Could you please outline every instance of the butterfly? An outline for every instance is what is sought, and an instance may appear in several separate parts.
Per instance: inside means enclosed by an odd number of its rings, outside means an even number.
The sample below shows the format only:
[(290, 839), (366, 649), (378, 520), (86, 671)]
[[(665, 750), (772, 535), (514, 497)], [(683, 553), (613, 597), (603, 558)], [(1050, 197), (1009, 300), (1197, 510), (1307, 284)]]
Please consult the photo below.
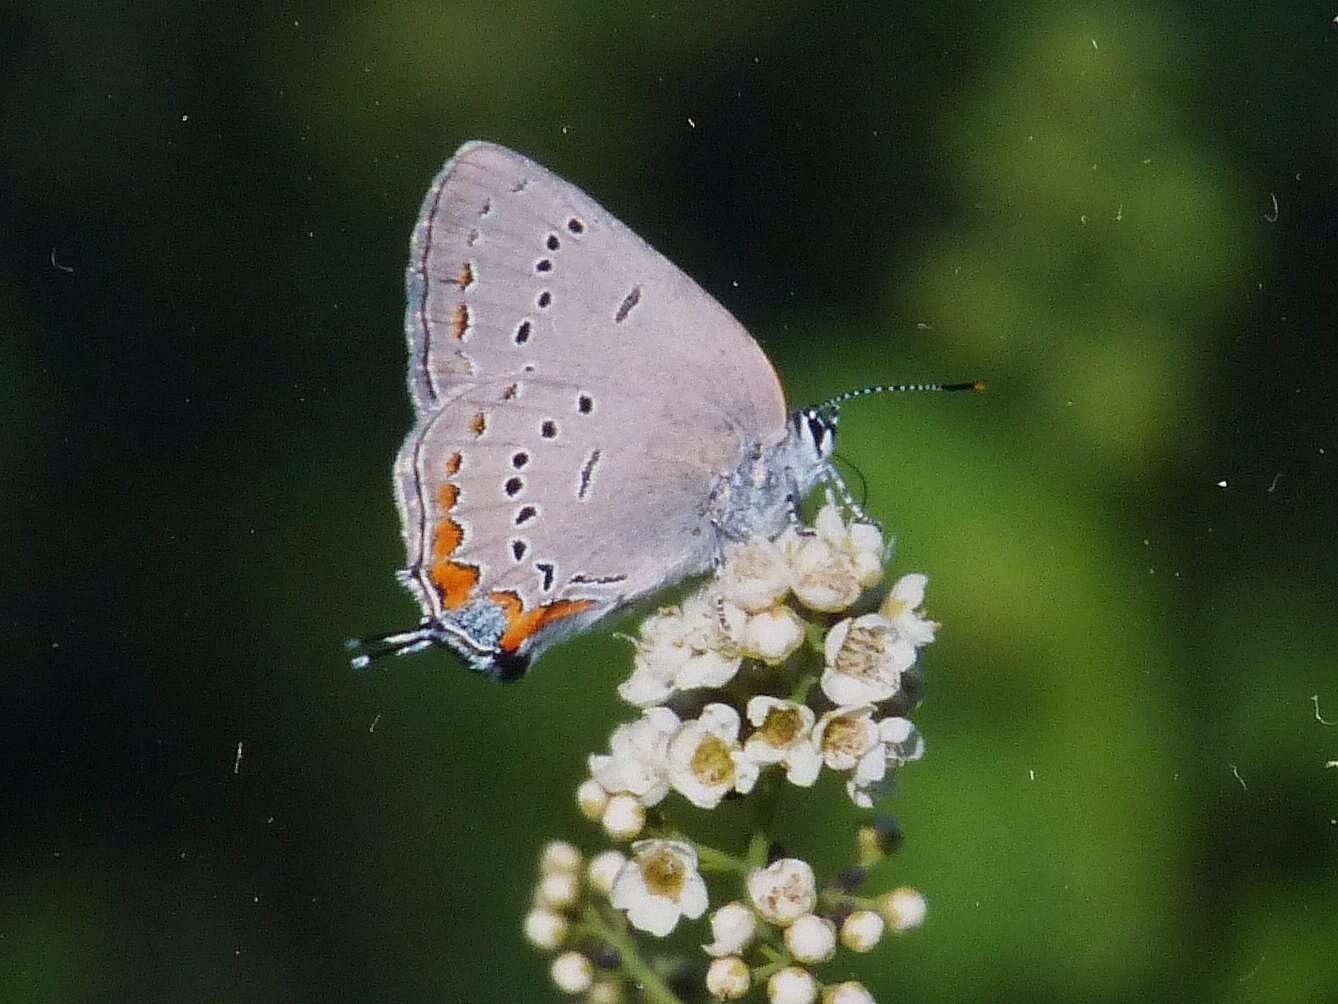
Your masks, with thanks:
[[(845, 488), (832, 466), (840, 403), (856, 394), (899, 388), (867, 388), (814, 407), (789, 412), (778, 376), (755, 340), (714, 298), (583, 192), (522, 155), (492, 143), (474, 141), (462, 145), (432, 182), (413, 231), (406, 280), (409, 390), (416, 420), (394, 463), (394, 484), (408, 560), (399, 578), (421, 604), (420, 625), (372, 639), (353, 664), (444, 645), (473, 669), (505, 681), (518, 679), (548, 647), (645, 595), (714, 567), (728, 543), (781, 532), (819, 481)], [(965, 385), (917, 385), (926, 389), (966, 389)]]

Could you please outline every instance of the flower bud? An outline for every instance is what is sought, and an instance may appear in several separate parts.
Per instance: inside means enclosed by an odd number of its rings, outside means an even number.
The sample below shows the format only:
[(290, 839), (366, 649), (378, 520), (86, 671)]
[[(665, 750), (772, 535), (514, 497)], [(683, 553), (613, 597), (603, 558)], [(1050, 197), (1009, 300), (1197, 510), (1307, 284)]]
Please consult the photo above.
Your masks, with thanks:
[(841, 928), (841, 941), (848, 948), (856, 952), (863, 953), (872, 950), (880, 941), (884, 932), (884, 920), (878, 913), (868, 910), (860, 910), (848, 915)]
[(815, 965), (827, 961), (834, 955), (837, 942), (835, 926), (831, 921), (811, 913), (800, 917), (784, 930), (784, 942), (791, 955), (796, 961), (808, 965)]
[(550, 975), (557, 988), (568, 994), (580, 994), (591, 988), (593, 981), (593, 968), (587, 956), (575, 951), (570, 951), (559, 954), (550, 967)]
[(767, 987), (768, 1001), (772, 1004), (812, 1004), (817, 999), (818, 985), (814, 977), (805, 969), (795, 966), (791, 966), (780, 970), (770, 977)]
[(740, 957), (731, 955), (713, 960), (707, 971), (706, 986), (709, 993), (719, 1000), (737, 1000), (742, 998), (748, 993), (751, 983), (750, 969)]

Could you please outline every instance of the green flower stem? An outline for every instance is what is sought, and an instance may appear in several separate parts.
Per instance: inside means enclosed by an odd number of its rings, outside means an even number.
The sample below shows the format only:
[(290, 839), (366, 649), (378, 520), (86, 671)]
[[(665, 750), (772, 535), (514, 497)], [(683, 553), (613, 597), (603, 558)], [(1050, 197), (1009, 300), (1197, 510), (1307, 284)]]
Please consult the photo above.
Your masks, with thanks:
[(771, 976), (790, 965), (791, 961), (788, 956), (782, 956), (773, 951), (766, 954), (771, 961), (751, 969), (751, 977), (754, 984), (759, 985), (764, 984)]
[(683, 1000), (674, 993), (664, 981), (638, 953), (636, 943), (624, 924), (611, 924), (592, 904), (586, 908), (583, 918), (583, 926), (594, 931), (598, 938), (610, 945), (618, 952), (621, 967), (627, 977), (641, 990), (642, 1000), (648, 1004), (684, 1004)]
[(846, 906), (856, 909), (877, 910), (876, 899), (854, 895), (835, 889), (822, 889), (819, 894), (820, 901), (826, 906)]
[(824, 648), (827, 629), (826, 625), (805, 620), (805, 639), (809, 649), (820, 657), (824, 656)]
[(792, 961), (788, 953), (765, 943), (759, 943), (759, 950), (769, 960), (767, 964), (780, 968), (790, 964)]
[(693, 845), (697, 851), (699, 864), (703, 871), (712, 872), (730, 872), (746, 876), (753, 866), (748, 861), (685, 837), (675, 837)]
[(806, 702), (809, 693), (818, 679), (817, 673), (809, 673), (802, 676), (796, 683), (788, 697), (790, 701), (801, 704)]
[(758, 830), (751, 836), (746, 856), (750, 868), (760, 869), (765, 868), (770, 842), (765, 832)]

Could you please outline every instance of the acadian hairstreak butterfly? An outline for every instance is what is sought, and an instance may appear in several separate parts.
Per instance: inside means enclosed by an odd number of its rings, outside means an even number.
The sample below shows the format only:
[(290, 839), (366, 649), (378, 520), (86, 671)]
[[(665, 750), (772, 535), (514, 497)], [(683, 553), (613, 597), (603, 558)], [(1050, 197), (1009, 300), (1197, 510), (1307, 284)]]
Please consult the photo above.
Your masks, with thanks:
[(457, 149), (428, 190), (412, 236), (407, 281), (408, 382), (416, 419), (393, 468), (408, 559), (400, 578), (422, 605), (420, 626), (371, 639), (353, 664), (442, 644), (472, 667), (502, 680), (516, 680), (547, 647), (636, 599), (715, 565), (726, 543), (780, 533), (818, 482), (829, 482), (854, 511), (859, 511), (831, 464), (841, 403), (858, 395), (887, 391), (979, 389), (973, 383), (870, 387), (789, 414), (776, 372), (745, 328), (694, 282), (580, 190), (514, 151), (485, 142), (469, 142)]

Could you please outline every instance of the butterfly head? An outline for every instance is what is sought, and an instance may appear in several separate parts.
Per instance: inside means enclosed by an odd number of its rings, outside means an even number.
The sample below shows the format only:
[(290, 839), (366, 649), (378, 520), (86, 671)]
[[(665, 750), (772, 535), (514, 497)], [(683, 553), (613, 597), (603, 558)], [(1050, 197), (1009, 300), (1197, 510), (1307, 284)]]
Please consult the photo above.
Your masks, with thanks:
[(796, 446), (803, 468), (818, 470), (825, 468), (835, 450), (839, 411), (834, 406), (804, 407), (792, 414), (790, 435)]

